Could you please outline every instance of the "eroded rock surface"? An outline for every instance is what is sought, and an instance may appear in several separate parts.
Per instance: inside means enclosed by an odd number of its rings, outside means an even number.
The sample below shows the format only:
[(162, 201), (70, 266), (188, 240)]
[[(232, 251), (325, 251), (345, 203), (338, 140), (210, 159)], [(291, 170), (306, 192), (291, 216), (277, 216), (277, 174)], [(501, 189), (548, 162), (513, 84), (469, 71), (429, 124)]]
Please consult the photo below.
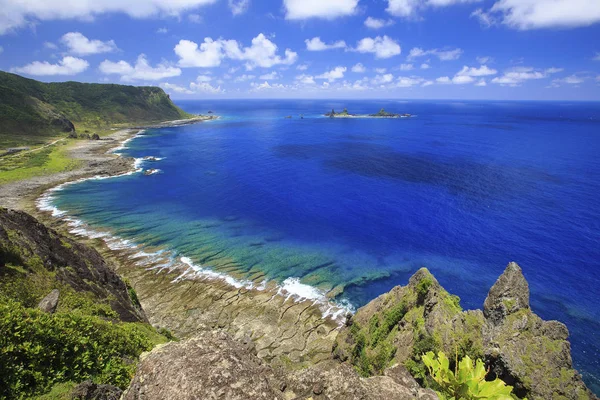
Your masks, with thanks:
[(38, 306), (39, 309), (47, 313), (54, 313), (58, 305), (60, 291), (58, 289), (54, 289), (45, 297), (41, 300)]
[(420, 399), (432, 400), (437, 398), (433, 392), (422, 389), (406, 373), (400, 381), (388, 376), (365, 378), (359, 377), (351, 366), (333, 362), (323, 363), (318, 366), (296, 370), (290, 370), (283, 368), (273, 368), (248, 351), (243, 344), (222, 332), (204, 332), (198, 336), (179, 343), (171, 343), (158, 348), (143, 357), (131, 386), (124, 395), (124, 400), (163, 399), (229, 399), (233, 400), (278, 399), (302, 399), (369, 400), (382, 399), (397, 400)]

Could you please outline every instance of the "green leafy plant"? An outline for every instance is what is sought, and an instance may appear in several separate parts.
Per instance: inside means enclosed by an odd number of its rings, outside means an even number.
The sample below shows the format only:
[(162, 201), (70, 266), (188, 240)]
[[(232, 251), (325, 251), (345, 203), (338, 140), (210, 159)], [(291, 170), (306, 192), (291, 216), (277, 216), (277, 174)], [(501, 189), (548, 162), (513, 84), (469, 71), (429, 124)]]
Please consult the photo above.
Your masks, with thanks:
[(431, 351), (421, 356), (423, 362), (427, 368), (431, 378), (437, 386), (437, 393), (441, 400), (453, 399), (460, 400), (474, 400), (478, 399), (501, 400), (512, 400), (512, 387), (505, 384), (502, 380), (498, 379), (491, 381), (486, 381), (486, 371), (484, 367), (483, 361), (479, 359), (474, 363), (470, 357), (466, 356), (459, 362), (456, 363), (455, 372), (450, 369), (450, 361), (443, 352), (439, 352), (437, 357)]

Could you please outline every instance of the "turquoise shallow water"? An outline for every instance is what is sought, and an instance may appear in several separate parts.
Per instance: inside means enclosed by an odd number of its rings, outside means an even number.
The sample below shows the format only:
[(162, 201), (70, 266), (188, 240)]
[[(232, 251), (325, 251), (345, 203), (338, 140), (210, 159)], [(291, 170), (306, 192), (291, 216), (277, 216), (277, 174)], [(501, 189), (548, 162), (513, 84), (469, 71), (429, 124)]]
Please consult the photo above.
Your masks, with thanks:
[[(488, 290), (509, 261), (518, 261), (530, 283), (533, 309), (545, 319), (560, 319), (571, 328), (574, 360), (590, 385), (597, 384), (599, 347), (600, 187), (600, 103), (468, 102), (213, 101), (180, 103), (189, 112), (215, 111), (223, 119), (191, 126), (150, 130), (129, 143), (123, 154), (139, 158), (153, 155), (160, 161), (140, 160), (140, 168), (161, 170), (149, 177), (141, 173), (111, 179), (85, 181), (56, 192), (54, 205), (92, 226), (108, 228), (120, 236), (153, 249), (166, 249), (206, 269), (258, 282), (268, 278), (303, 294), (316, 295), (335, 290), (337, 300), (359, 306), (398, 284), (405, 284), (412, 272), (426, 265), (449, 291), (459, 295), (465, 308), (480, 308)], [(377, 112), (383, 106), (389, 111), (415, 114), (414, 118), (331, 120), (320, 115), (328, 110), (345, 108), (357, 113)]]

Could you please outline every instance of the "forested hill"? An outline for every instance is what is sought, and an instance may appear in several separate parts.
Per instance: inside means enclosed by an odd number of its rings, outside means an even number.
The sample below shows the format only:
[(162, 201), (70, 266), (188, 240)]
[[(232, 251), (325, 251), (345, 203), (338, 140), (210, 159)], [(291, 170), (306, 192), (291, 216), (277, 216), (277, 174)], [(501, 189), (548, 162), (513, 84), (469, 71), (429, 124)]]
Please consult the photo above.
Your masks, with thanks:
[(136, 124), (188, 118), (190, 116), (172, 103), (169, 97), (160, 87), (139, 87), (111, 84), (96, 84), (72, 82), (56, 83), (44, 83), (17, 75), (0, 71), (0, 136), (5, 140), (11, 138), (26, 142), (45, 136), (50, 136), (82, 127), (99, 127), (122, 123), (131, 123)]

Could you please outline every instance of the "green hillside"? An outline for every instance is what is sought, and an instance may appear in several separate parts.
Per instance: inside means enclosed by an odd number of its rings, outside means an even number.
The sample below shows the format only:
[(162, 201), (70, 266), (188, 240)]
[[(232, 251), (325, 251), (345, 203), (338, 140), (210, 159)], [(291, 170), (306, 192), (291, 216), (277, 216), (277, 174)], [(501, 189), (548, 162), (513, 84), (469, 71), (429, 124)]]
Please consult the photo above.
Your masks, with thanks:
[(55, 83), (44, 83), (12, 74), (0, 71), (0, 145), (25, 144), (33, 144), (38, 143), (49, 137), (84, 127), (104, 127), (115, 124), (138, 124), (186, 118), (190, 116), (175, 105), (160, 87), (139, 87), (111, 84), (94, 84), (73, 82)]

